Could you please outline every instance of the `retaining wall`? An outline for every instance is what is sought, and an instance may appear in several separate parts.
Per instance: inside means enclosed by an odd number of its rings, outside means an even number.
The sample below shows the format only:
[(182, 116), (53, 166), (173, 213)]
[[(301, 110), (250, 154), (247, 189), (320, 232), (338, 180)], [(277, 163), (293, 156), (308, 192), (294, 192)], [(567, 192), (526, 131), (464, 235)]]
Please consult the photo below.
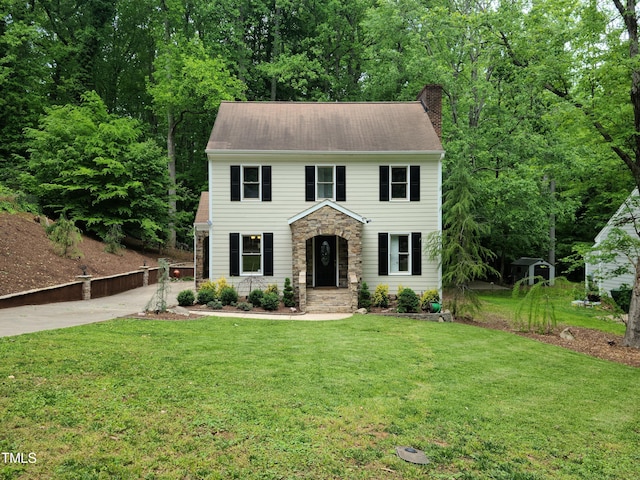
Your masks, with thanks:
[[(60, 285), (0, 296), (0, 309), (30, 305), (36, 305), (72, 301), (83, 300), (83, 286), (85, 282), (83, 280)], [(144, 286), (144, 270), (142, 270), (106, 277), (102, 277), (88, 280), (90, 284), (91, 298), (101, 298)], [(148, 284), (157, 284), (159, 267), (148, 268)]]

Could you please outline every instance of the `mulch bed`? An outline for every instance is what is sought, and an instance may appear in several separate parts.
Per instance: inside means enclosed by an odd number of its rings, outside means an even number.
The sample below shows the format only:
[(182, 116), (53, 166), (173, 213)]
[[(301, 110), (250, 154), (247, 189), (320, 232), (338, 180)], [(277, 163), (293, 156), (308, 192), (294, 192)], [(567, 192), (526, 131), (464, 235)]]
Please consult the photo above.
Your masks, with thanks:
[(640, 349), (631, 348), (622, 346), (623, 336), (592, 329), (577, 327), (568, 327), (574, 338), (573, 340), (567, 340), (559, 336), (566, 327), (562, 326), (558, 327), (550, 334), (541, 334), (517, 331), (509, 322), (501, 319), (493, 318), (486, 321), (479, 322), (467, 319), (461, 320), (455, 322), (486, 328), (506, 331), (542, 342), (558, 346), (598, 358), (635, 367), (640, 367)]

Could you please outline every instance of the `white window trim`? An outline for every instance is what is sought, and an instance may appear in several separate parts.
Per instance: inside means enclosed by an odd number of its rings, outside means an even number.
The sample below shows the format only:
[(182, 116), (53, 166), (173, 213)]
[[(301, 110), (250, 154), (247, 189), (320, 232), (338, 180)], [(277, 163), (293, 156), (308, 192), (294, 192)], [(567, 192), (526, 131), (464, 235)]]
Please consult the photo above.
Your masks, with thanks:
[[(315, 179), (314, 192), (316, 201), (324, 200), (328, 200), (335, 201), (336, 197), (337, 182), (336, 181), (336, 165), (315, 165)], [(332, 173), (333, 197), (318, 197), (319, 174), (318, 169), (321, 168), (326, 168), (328, 167), (332, 168)], [(327, 184), (324, 181), (323, 184)]]
[[(240, 247), (239, 251), (240, 259), (240, 276), (262, 276), (264, 271), (264, 233), (250, 233), (246, 234), (240, 233)], [(250, 237), (253, 236), (260, 236), (260, 268), (258, 272), (244, 272), (243, 266), (244, 266), (243, 258), (244, 256), (244, 244), (243, 239), (246, 237)], [(247, 254), (250, 255), (257, 255), (255, 254)]]
[[(262, 170), (261, 165), (249, 164), (245, 165), (241, 165), (241, 180), (240, 184), (241, 192), (241, 200), (244, 201), (254, 202), (258, 202), (262, 200)], [(245, 188), (244, 190), (245, 182), (244, 178), (245, 174), (245, 168), (258, 168), (258, 198), (249, 198), (245, 197)]]
[[(397, 233), (388, 233), (388, 275), (393, 276), (411, 276), (412, 254), (412, 237), (411, 233), (401, 232)], [(404, 271), (392, 272), (392, 237), (397, 237), (400, 236), (408, 236), (408, 270)]]
[[(391, 201), (402, 202), (409, 201), (410, 195), (410, 184), (411, 186), (410, 172), (411, 170), (409, 165), (391, 165), (389, 168), (389, 200)], [(404, 168), (406, 171), (406, 196), (402, 198), (399, 197), (395, 198), (393, 196), (393, 175), (392, 173), (394, 168)]]

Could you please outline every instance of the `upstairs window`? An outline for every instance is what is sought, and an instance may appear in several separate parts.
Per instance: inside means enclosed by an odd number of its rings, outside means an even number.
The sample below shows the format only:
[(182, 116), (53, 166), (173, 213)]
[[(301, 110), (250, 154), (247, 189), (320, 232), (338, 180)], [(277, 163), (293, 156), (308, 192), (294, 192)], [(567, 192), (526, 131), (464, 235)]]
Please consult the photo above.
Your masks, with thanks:
[(231, 201), (254, 200), (271, 201), (272, 190), (271, 181), (272, 176), (271, 171), (271, 166), (248, 166), (232, 165), (230, 168), (230, 183)]
[(400, 201), (404, 200), (415, 201), (420, 201), (420, 165), (402, 166), (379, 166), (379, 197), (380, 201)]
[(243, 180), (243, 199), (260, 199), (260, 168), (256, 166), (245, 166), (242, 168)]
[(392, 200), (406, 200), (409, 188), (408, 187), (408, 167), (391, 167), (391, 173), (390, 196)]
[(346, 201), (346, 166), (305, 166), (305, 201), (325, 200), (326, 199), (338, 201)]
[(334, 199), (334, 167), (330, 166), (318, 166), (316, 178), (317, 178), (316, 187), (317, 185), (316, 192), (317, 190), (316, 198), (317, 200), (326, 199)]

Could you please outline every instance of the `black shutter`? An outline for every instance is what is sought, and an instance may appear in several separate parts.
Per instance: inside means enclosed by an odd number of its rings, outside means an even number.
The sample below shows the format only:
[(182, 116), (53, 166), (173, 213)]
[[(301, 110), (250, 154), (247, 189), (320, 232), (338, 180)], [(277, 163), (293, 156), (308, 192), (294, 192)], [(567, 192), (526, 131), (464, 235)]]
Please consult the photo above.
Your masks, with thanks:
[(379, 166), (379, 201), (389, 201), (389, 174), (390, 166)]
[(315, 166), (305, 166), (305, 201), (315, 201)]
[(388, 261), (389, 257), (388, 250), (388, 233), (378, 233), (378, 275), (384, 276), (388, 275)]
[(420, 201), (420, 166), (410, 166), (410, 201)]
[(272, 201), (272, 181), (271, 166), (262, 166), (262, 201)]
[(346, 166), (336, 166), (336, 201), (346, 201)]
[(240, 276), (240, 233), (230, 233), (230, 241), (229, 248), (230, 260), (229, 258), (230, 266), (230, 276)]
[(263, 233), (263, 247), (264, 251), (263, 264), (263, 276), (273, 276), (273, 260), (274, 262), (273, 253), (273, 233)]
[(231, 190), (231, 201), (241, 201), (241, 175), (240, 166), (230, 166)]
[(411, 235), (411, 259), (412, 257), (411, 274), (414, 275), (422, 275), (422, 253), (421, 232), (413, 232)]

